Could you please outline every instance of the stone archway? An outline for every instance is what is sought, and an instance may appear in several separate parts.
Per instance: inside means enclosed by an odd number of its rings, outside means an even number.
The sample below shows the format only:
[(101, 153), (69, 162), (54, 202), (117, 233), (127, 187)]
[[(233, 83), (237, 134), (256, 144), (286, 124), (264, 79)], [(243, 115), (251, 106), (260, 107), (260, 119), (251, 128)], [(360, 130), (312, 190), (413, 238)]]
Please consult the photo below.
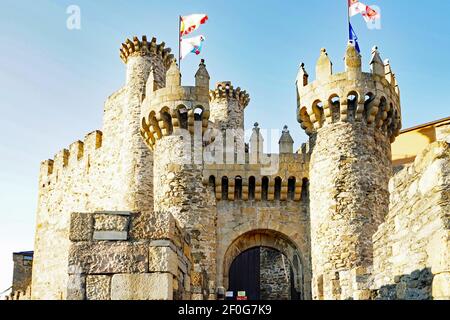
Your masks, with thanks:
[(273, 249), (283, 254), (288, 260), (293, 272), (293, 284), (295, 288), (300, 294), (300, 298), (304, 299), (305, 288), (304, 277), (304, 270), (303, 266), (305, 265), (300, 252), (292, 240), (291, 240), (285, 235), (279, 232), (271, 230), (253, 230), (242, 235), (233, 241), (226, 251), (223, 261), (223, 284), (228, 288), (230, 268), (233, 262), (240, 254), (253, 248), (264, 247)]

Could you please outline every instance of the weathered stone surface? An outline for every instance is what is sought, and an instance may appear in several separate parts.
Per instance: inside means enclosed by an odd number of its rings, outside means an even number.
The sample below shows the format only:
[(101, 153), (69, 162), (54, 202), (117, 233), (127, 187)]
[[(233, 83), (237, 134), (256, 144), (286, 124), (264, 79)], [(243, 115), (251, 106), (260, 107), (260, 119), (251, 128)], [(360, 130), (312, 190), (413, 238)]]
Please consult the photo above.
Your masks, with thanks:
[(171, 300), (173, 295), (173, 276), (168, 273), (152, 273), (148, 274), (117, 274), (112, 277), (111, 288), (111, 300)]
[(90, 241), (92, 236), (93, 227), (92, 215), (85, 213), (72, 213), (70, 220), (70, 233), (69, 237), (71, 241)]
[(117, 242), (84, 243), (80, 242), (71, 244), (69, 256), (69, 274), (73, 270), (88, 274), (102, 274), (125, 273), (143, 273), (148, 271), (148, 245), (145, 243), (121, 242)]
[[(450, 243), (448, 217), (449, 199), (447, 191), (450, 185), (450, 148), (447, 143), (437, 142), (431, 145), (416, 158), (415, 162), (397, 173), (390, 181), (390, 210), (384, 222), (373, 237), (374, 247), (374, 288), (389, 287), (391, 293), (384, 291), (379, 294), (383, 297), (391, 296), (394, 291), (396, 299), (424, 299), (437, 298), (434, 293), (441, 294), (440, 289), (434, 290), (435, 284), (441, 281), (445, 284), (445, 278), (436, 278), (442, 273), (447, 271), (450, 266)], [(437, 284), (437, 288), (443, 287)], [(449, 281), (446, 286), (450, 287)]]
[(109, 214), (94, 214), (94, 231), (118, 231), (127, 232), (129, 223), (129, 216), (125, 216)]
[[(315, 144), (311, 158), (310, 175), (311, 247), (314, 282), (318, 283), (320, 275), (347, 272), (359, 267), (371, 267), (373, 256), (372, 237), (389, 211), (389, 198), (388, 185), (391, 172), (390, 149), (390, 141), (383, 133), (374, 128), (368, 127), (366, 123), (339, 122), (322, 127), (314, 136)], [(324, 299), (342, 299), (353, 298), (352, 280), (348, 279), (345, 286), (343, 281), (323, 285)], [(329, 143), (329, 136), (340, 137), (337, 141)], [(315, 297), (320, 296), (316, 290)], [(336, 286), (340, 288), (333, 291)], [(313, 289), (318, 287), (313, 284)]]
[(291, 300), (291, 267), (287, 258), (283, 256), (283, 254), (276, 250), (265, 248), (261, 248), (260, 255), (260, 280), (261, 300)]
[(55, 159), (43, 162), (39, 179), (39, 197), (36, 223), (35, 260), (32, 285), (32, 294), (34, 299), (64, 299), (66, 295), (69, 244), (70, 212), (126, 211), (140, 213), (132, 221), (133, 228), (130, 233), (133, 240), (141, 240), (148, 239), (148, 217), (153, 211), (153, 157), (139, 133), (141, 122), (140, 116), (142, 95), (148, 76), (152, 69), (157, 87), (164, 87), (168, 64), (163, 59), (170, 59), (168, 52), (163, 49), (157, 49), (154, 43), (148, 57), (135, 56), (127, 57), (127, 74), (129, 74), (127, 83), (108, 98), (104, 106), (103, 123), (102, 132), (96, 131), (70, 146), (69, 152), (59, 153)]
[(86, 298), (86, 276), (82, 274), (73, 274), (68, 277), (67, 290), (67, 300), (85, 300)]
[(17, 291), (20, 291), (24, 293), (30, 288), (32, 276), (33, 254), (32, 252), (23, 252), (21, 253), (13, 253), (13, 260), (14, 264), (13, 275), (13, 279), (11, 291), (13, 293)]
[(149, 247), (149, 272), (167, 272), (172, 274), (176, 276), (178, 272), (178, 257), (176, 252), (172, 248), (168, 247)]
[(438, 274), (434, 276), (432, 287), (432, 294), (434, 299), (441, 300), (450, 300), (450, 272), (446, 272), (444, 273)]
[(89, 275), (86, 279), (86, 296), (87, 300), (110, 300), (111, 282), (111, 276), (101, 275)]

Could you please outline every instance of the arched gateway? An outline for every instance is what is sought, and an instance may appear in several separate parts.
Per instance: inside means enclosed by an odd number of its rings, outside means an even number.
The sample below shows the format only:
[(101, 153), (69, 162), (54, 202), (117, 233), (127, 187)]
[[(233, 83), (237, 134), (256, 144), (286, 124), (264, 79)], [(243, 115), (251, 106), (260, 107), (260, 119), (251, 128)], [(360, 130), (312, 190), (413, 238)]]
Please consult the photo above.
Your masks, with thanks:
[(229, 247), (225, 254), (223, 262), (223, 283), (228, 291), (233, 291), (235, 295), (240, 291), (245, 291), (248, 298), (253, 300), (257, 299), (266, 300), (278, 299), (287, 300), (305, 299), (304, 262), (300, 252), (294, 242), (282, 233), (271, 230), (255, 230), (246, 233), (235, 239)]

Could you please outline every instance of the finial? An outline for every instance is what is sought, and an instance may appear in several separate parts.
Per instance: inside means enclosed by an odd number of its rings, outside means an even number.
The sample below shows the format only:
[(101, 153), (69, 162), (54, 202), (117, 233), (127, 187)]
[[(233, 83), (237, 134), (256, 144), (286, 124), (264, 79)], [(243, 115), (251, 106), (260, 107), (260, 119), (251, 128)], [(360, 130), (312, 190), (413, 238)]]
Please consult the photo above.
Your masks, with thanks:
[(174, 60), (172, 61), (169, 69), (167, 72), (166, 77), (166, 85), (167, 87), (174, 86), (180, 86), (181, 84), (181, 75), (176, 59), (172, 59)]
[(257, 122), (255, 122), (254, 125), (255, 128), (258, 128), (259, 127), (259, 123)]
[(195, 75), (196, 82), (196, 86), (199, 87), (201, 87), (207, 89), (209, 92), (209, 86), (210, 76), (206, 68), (205, 61), (204, 59), (201, 59), (199, 66), (199, 68)]
[(293, 147), (294, 141), (292, 138), (292, 137), (289, 132), (288, 127), (286, 124), (283, 129), (283, 131), (279, 141), (279, 152), (280, 154), (284, 154), (293, 153)]
[(389, 59), (385, 59), (384, 64), (384, 71), (387, 80), (391, 85), (395, 87), (396, 85), (396, 81), (395, 76), (393, 72), (391, 66), (390, 61)]
[(385, 69), (384, 64), (380, 56), (377, 45), (372, 48), (372, 57), (370, 63), (371, 70), (373, 74), (380, 75), (378, 76), (384, 77), (385, 73)]
[(357, 75), (361, 73), (361, 68), (362, 64), (361, 60), (361, 56), (356, 49), (356, 48), (353, 44), (349, 42), (346, 52), (345, 57), (345, 62), (346, 70), (352, 78), (356, 77)]
[(300, 66), (300, 69), (298, 73), (296, 81), (297, 87), (299, 86), (299, 83), (302, 83), (303, 87), (308, 85), (308, 80), (309, 76), (306, 70), (305, 69), (305, 64), (302, 62)]
[(316, 65), (316, 79), (320, 81), (321, 80), (325, 80), (330, 76), (332, 75), (332, 63), (328, 56), (327, 52), (325, 48), (321, 48), (321, 53)]

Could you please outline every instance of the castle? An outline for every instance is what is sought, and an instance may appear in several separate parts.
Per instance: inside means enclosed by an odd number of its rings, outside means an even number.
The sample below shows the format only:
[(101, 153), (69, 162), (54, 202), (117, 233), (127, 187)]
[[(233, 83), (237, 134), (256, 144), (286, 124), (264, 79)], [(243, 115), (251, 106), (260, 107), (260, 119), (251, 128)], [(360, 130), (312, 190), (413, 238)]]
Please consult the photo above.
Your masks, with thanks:
[(93, 132), (41, 164), (35, 246), (30, 299), (118, 300), (157, 299), (223, 299), (225, 295), (244, 290), (250, 299), (362, 299), (450, 299), (450, 244), (449, 201), (450, 165), (449, 126), (440, 127), (436, 140), (409, 162), (393, 169), (390, 147), (400, 133), (402, 116), (399, 87), (389, 62), (382, 60), (377, 48), (373, 49), (369, 73), (362, 72), (361, 55), (349, 44), (345, 54), (345, 72), (335, 74), (326, 50), (322, 49), (316, 67), (316, 79), (312, 83), (303, 63), (296, 79), (299, 123), (309, 136), (309, 142), (294, 153), (293, 139), (285, 126), (279, 142), (279, 154), (265, 154), (263, 148), (264, 136), (256, 123), (248, 145), (244, 141), (244, 111), (250, 101), (248, 93), (227, 82), (219, 83), (211, 90), (209, 73), (203, 60), (195, 76), (195, 87), (181, 86), (181, 72), (167, 47), (145, 37), (125, 41), (120, 50), (120, 57), (126, 65), (126, 84), (106, 100), (102, 131)]

